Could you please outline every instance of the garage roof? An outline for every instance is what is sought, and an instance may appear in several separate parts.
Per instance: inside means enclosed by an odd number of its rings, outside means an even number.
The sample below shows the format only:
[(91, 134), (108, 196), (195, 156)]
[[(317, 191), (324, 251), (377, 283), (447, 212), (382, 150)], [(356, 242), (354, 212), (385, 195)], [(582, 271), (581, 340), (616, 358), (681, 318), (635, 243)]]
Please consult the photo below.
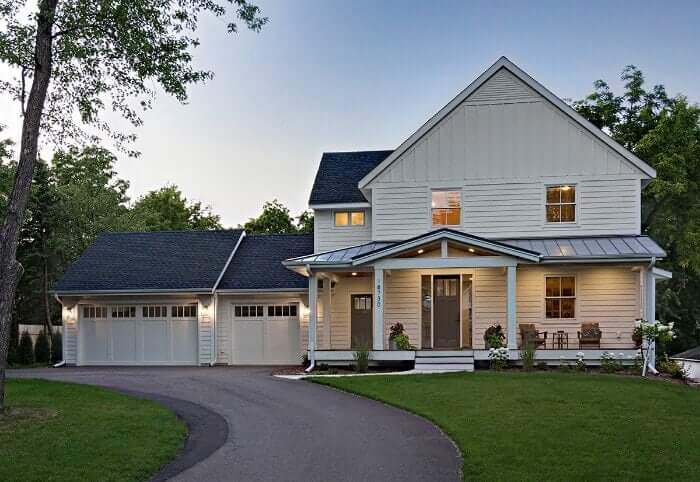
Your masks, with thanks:
[(100, 235), (65, 273), (53, 288), (57, 294), (144, 291), (211, 291), (241, 235), (242, 229), (214, 231), (180, 231), (133, 233), (105, 233)]

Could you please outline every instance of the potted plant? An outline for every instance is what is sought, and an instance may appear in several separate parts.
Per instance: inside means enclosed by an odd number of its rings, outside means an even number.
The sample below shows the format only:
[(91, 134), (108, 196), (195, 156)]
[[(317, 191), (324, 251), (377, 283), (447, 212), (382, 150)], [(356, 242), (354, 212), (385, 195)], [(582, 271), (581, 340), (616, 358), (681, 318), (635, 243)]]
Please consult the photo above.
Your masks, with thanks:
[(635, 323), (635, 327), (632, 334), (632, 339), (635, 344), (635, 348), (641, 348), (643, 340), (643, 330), (642, 325), (643, 319), (637, 319)]
[(389, 342), (389, 346), (390, 350), (395, 350), (399, 349), (397, 339), (398, 341), (399, 337), (406, 336), (404, 333), (404, 328), (403, 323), (397, 322), (390, 326)]
[(484, 340), (486, 348), (499, 348), (504, 345), (505, 337), (502, 326), (499, 324), (495, 324), (486, 329), (484, 336)]

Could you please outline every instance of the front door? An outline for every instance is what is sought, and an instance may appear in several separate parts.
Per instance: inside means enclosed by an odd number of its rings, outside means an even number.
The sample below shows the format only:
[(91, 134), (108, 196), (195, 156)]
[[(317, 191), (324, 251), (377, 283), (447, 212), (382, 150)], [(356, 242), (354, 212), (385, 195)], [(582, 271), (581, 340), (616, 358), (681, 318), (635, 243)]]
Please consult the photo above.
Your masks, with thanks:
[(434, 309), (433, 314), (434, 336), (434, 348), (449, 348), (458, 349), (460, 345), (460, 307), (459, 276), (434, 276)]
[(369, 294), (351, 295), (351, 349), (372, 349), (373, 336), (372, 321), (373, 316), (372, 295)]

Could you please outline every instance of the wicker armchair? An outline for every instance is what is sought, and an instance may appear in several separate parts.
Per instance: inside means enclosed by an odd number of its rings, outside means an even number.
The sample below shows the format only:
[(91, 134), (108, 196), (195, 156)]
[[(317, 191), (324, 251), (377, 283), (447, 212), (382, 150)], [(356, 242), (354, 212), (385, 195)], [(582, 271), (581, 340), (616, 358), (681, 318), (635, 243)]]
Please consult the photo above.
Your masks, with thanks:
[(547, 337), (547, 331), (541, 332), (537, 330), (534, 324), (520, 324), (521, 346), (525, 346), (530, 342), (535, 348), (546, 347)]
[(578, 333), (579, 347), (581, 349), (585, 347), (597, 348), (600, 349), (602, 334), (598, 323), (582, 323), (581, 329)]

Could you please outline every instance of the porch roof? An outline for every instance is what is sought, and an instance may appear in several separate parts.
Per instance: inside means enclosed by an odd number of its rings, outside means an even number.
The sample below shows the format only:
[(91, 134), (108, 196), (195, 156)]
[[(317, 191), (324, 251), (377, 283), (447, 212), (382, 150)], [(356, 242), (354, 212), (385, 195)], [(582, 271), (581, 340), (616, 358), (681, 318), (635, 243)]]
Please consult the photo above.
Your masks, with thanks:
[(524, 258), (529, 262), (602, 261), (642, 260), (666, 257), (666, 252), (648, 236), (636, 236), (632, 235), (620, 236), (574, 237), (548, 238), (486, 239), (448, 229), (441, 229), (408, 240), (397, 242), (374, 242), (288, 259), (283, 263), (288, 267), (299, 266), (354, 266), (406, 250), (415, 245), (444, 238), (470, 243), (508, 255)]

